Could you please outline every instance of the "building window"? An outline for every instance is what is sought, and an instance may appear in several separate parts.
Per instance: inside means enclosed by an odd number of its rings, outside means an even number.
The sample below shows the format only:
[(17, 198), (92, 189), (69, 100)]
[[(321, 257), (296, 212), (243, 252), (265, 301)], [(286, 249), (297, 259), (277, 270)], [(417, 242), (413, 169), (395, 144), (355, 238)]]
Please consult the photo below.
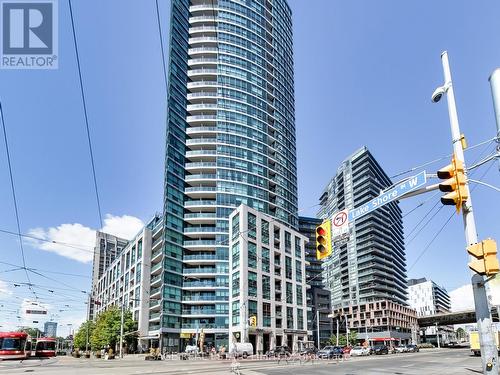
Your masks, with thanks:
[(287, 253), (291, 253), (291, 233), (285, 231), (285, 252)]
[(240, 261), (240, 255), (239, 246), (239, 242), (236, 243), (232, 245), (232, 268), (233, 270), (239, 267)]
[(137, 257), (140, 258), (142, 257), (142, 239), (140, 239), (138, 243), (138, 246)]
[(262, 275), (262, 298), (265, 299), (269, 300), (271, 299), (270, 286), (270, 277), (265, 275)]
[(300, 237), (295, 237), (295, 257), (298, 258), (302, 258), (302, 254), (301, 243)]
[(293, 294), (292, 283), (287, 282), (286, 285), (286, 302), (290, 304), (294, 303), (293, 302)]
[(236, 214), (232, 219), (232, 238), (233, 240), (237, 238), (238, 237), (240, 233), (240, 229), (239, 214)]
[(282, 308), (280, 305), (276, 305), (275, 308), (276, 316), (275, 321), (276, 319), (276, 328), (282, 328)]
[(232, 274), (232, 296), (235, 297), (239, 296), (240, 294), (240, 272), (238, 271)]
[(136, 246), (132, 247), (131, 254), (131, 263), (134, 264), (135, 262), (135, 258), (136, 260), (135, 255), (136, 257), (135, 251), (135, 247)]
[(256, 216), (250, 213), (248, 213), (248, 237), (252, 239), (256, 240), (256, 232), (257, 225)]
[(298, 330), (302, 330), (304, 329), (303, 310), (298, 308), (297, 311), (297, 328)]
[(291, 307), (287, 307), (287, 328), (289, 329), (293, 329), (294, 327), (294, 323), (293, 310), (295, 310)]
[(261, 220), (261, 242), (264, 244), (268, 245), (269, 243), (269, 222), (265, 221), (266, 220)]
[(271, 304), (269, 303), (264, 302), (262, 305), (263, 315), (263, 326), (266, 327), (271, 327)]
[(136, 283), (140, 283), (141, 277), (141, 271), (142, 271), (141, 267), (141, 263), (139, 263), (137, 264), (136, 275)]
[(248, 272), (248, 295), (256, 297), (257, 295), (257, 273), (253, 272)]
[(239, 325), (240, 321), (240, 306), (239, 301), (236, 301), (232, 302), (232, 325), (234, 326)]
[(251, 268), (257, 269), (257, 246), (255, 243), (249, 242), (248, 243), (248, 267)]
[(257, 305), (257, 301), (251, 300), (249, 300), (248, 303), (248, 317), (255, 316), (257, 320), (257, 325), (259, 325), (258, 322)]
[(303, 304), (303, 300), (302, 287), (298, 285), (296, 287), (297, 305), (301, 305)]
[(302, 265), (301, 261), (297, 260), (296, 260), (295, 264), (296, 268), (296, 281), (297, 283), (301, 283), (302, 281)]
[(261, 247), (262, 256), (261, 263), (263, 272), (270, 272), (270, 257), (269, 259), (270, 253), (269, 249), (263, 247), (262, 249)]
[(290, 257), (286, 256), (285, 259), (285, 277), (288, 279), (292, 279), (292, 260)]

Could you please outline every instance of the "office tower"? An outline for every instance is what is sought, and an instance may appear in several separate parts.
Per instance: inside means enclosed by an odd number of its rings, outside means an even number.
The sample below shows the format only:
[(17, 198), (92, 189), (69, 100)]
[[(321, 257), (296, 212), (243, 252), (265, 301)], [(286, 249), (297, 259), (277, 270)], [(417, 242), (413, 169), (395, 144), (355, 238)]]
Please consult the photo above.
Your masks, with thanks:
[[(331, 291), (332, 308), (337, 315), (343, 315), (349, 327), (363, 333), (363, 337), (375, 341), (381, 337), (392, 338), (405, 341), (409, 339), (412, 327), (415, 321), (414, 312), (406, 307), (407, 302), (406, 279), (406, 264), (403, 232), (402, 213), (397, 202), (391, 202), (349, 223), (349, 240), (338, 243), (334, 240), (334, 252), (324, 263), (326, 288)], [(362, 147), (341, 163), (336, 174), (328, 184), (320, 199), (321, 207), (317, 216), (323, 219), (327, 218), (344, 209), (352, 210), (378, 196), (382, 190), (392, 185), (391, 180), (367, 148)], [(395, 321), (389, 316), (394, 312), (404, 317)]]
[[(425, 278), (413, 279), (408, 280), (409, 306), (415, 309), (418, 317), (433, 315), (443, 313), (449, 313), (451, 310), (451, 301), (448, 293), (445, 288), (438, 285), (433, 281)], [(426, 342), (437, 343), (437, 332), (439, 332), (440, 340), (442, 344), (452, 340), (454, 332), (453, 326), (432, 326), (421, 329), (421, 341)]]
[(57, 322), (53, 322), (49, 321), (44, 323), (44, 333), (45, 337), (57, 337)]
[[(312, 334), (310, 340), (314, 342), (316, 348), (323, 347), (327, 343), (333, 332), (333, 320), (327, 316), (331, 313), (331, 298), (330, 293), (324, 286), (322, 274), (322, 261), (316, 258), (316, 242), (315, 238), (316, 228), (322, 221), (321, 219), (305, 217), (299, 217), (299, 232), (308, 238), (308, 242), (305, 244), (306, 266), (305, 270), (306, 274), (306, 282), (309, 287), (306, 292), (307, 305), (312, 308), (308, 312), (308, 330)], [(319, 322), (319, 343), (318, 340), (318, 320)]]
[(258, 0), (247, 2), (228, 0), (172, 0), (168, 81), (168, 118), (166, 139), (164, 213), (163, 307), (158, 333), (163, 337), (161, 347), (178, 351), (176, 343), (180, 340), (180, 349), (184, 348), (203, 329), (206, 345), (229, 345), (228, 230), (230, 213), (242, 203), (294, 228), (298, 227), (294, 102), (293, 57), (291, 9), (285, 0)]

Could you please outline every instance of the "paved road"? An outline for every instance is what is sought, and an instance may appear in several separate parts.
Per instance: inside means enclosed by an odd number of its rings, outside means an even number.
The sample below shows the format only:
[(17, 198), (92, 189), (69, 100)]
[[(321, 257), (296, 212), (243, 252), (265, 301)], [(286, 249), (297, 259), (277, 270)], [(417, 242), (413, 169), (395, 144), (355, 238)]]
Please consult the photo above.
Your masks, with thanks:
[[(276, 361), (260, 361), (240, 360), (241, 375), (276, 375), (283, 374), (312, 375), (316, 374), (363, 375), (393, 374), (400, 375), (424, 374), (451, 375), (467, 374), (472, 375), (480, 373), (480, 358), (470, 356), (468, 349), (442, 349), (415, 353), (399, 354), (358, 358), (352, 358), (347, 361), (318, 361), (314, 363), (296, 364), (277, 363)], [(220, 375), (231, 374), (231, 361), (203, 360), (196, 360), (182, 361), (177, 360), (157, 361), (146, 361), (141, 357), (129, 356), (122, 360), (113, 360), (109, 361), (101, 360), (76, 359), (71, 357), (61, 357), (43, 360), (32, 359), (24, 361), (8, 361), (0, 362), (0, 375), (22, 374), (31, 373), (43, 375), (109, 375), (113, 374), (124, 375), (154, 375), (158, 374), (173, 375), (181, 374)]]

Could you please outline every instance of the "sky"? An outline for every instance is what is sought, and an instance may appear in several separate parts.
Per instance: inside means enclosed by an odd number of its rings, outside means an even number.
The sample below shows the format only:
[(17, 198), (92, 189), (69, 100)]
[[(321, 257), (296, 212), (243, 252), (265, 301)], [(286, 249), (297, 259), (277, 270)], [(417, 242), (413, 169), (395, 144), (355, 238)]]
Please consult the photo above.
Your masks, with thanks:
[[(450, 154), (452, 149), (446, 99), (435, 105), (429, 100), (434, 89), (443, 83), (440, 55), (444, 49), (449, 52), (460, 125), (471, 147), (495, 136), (495, 123), (488, 77), (500, 63), (498, 43), (500, 4), (494, 1), (378, 1), (290, 0), (294, 25), (296, 125), (300, 215), (315, 216), (321, 192), (343, 159), (365, 144), (390, 176)], [(85, 318), (84, 292), (89, 290), (94, 229), (100, 228), (94, 190), (67, 0), (59, 0), (59, 70), (0, 70), (0, 98), (4, 112), (22, 232), (49, 240), (74, 244), (72, 248), (31, 240), (23, 240), (27, 266), (44, 275), (29, 274), (49, 318), (60, 321), (59, 334), (66, 335)], [(162, 74), (162, 60), (154, 0), (72, 0), (102, 211), (105, 230), (131, 238), (142, 224), (162, 209), (166, 90)], [(461, 215), (453, 214), (453, 207), (441, 207), (438, 194), (431, 193), (402, 201), (409, 277), (428, 277), (450, 290), (456, 305), (470, 300), (468, 263)], [(18, 311), (34, 298), (26, 286), (15, 283), (26, 282), (25, 273), (12, 265), (0, 264), (0, 327), (31, 324), (34, 318)], [(479, 185), (472, 193), (479, 238), (500, 238), (499, 220), (500, 194), (496, 191)], [(0, 230), (17, 232), (16, 223), (4, 144), (0, 143)], [(1, 232), (0, 261), (16, 265), (22, 262), (18, 238)], [(500, 187), (499, 165), (486, 165), (477, 170), (473, 177)], [(163, 39), (168, 48), (169, 0), (159, 0)], [(493, 152), (493, 145), (489, 144), (465, 152), (468, 165)], [(446, 159), (425, 167), (430, 174), (447, 164)], [(431, 240), (450, 216), (450, 221), (429, 247)], [(432, 219), (423, 229), (417, 224)]]

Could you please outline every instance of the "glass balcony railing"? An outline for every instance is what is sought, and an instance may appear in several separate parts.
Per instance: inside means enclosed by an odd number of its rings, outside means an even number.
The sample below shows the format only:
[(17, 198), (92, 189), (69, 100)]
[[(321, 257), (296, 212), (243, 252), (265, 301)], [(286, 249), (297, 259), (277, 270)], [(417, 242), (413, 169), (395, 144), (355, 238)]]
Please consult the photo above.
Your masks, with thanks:
[[(198, 97), (216, 97), (218, 94), (215, 92), (197, 92), (195, 93), (191, 93), (187, 94), (187, 99), (192, 99)], [(201, 61), (204, 59), (195, 59), (193, 60), (189, 60), (192, 61)], [(209, 60), (214, 60), (214, 62), (218, 62), (217, 61), (216, 59), (211, 59)]]
[(184, 228), (184, 233), (201, 233), (214, 232), (218, 232), (219, 230), (215, 227), (186, 227), (188, 228)]
[[(187, 116), (186, 120), (189, 122), (189, 121), (202, 120), (216, 120), (218, 116), (214, 115), (194, 115), (192, 116)], [(188, 140), (187, 143), (188, 145), (188, 143), (193, 140)], [(212, 141), (212, 140), (212, 139), (208, 139), (206, 140)], [(202, 142), (196, 142), (199, 143), (204, 143)], [(214, 138), (213, 141), (215, 141), (215, 139)], [(198, 140), (200, 140), (199, 138)]]
[(216, 314), (216, 310), (214, 309), (187, 309), (189, 310), (184, 310), (183, 309), (182, 314), (187, 315), (212, 315)]
[(185, 176), (185, 180), (187, 181), (191, 180), (204, 179), (216, 179), (216, 174), (193, 174), (195, 175), (191, 175)]
[[(187, 146), (188, 145), (195, 144), (212, 143), (216, 143), (218, 139), (214, 138), (197, 138), (195, 139), (190, 139), (186, 141)], [(211, 116), (214, 117), (215, 119), (215, 116)], [(194, 117), (196, 116), (191, 116)]]
[(217, 155), (217, 151), (215, 150), (193, 150), (185, 152), (187, 157), (194, 156), (202, 155), (200, 156), (209, 155)]
[(153, 273), (159, 269), (163, 266), (162, 263), (157, 263), (159, 264), (155, 264), (151, 269), (151, 273)]
[(212, 206), (217, 204), (218, 203), (214, 200), (192, 200), (190, 201), (185, 201), (184, 203), (186, 207), (193, 206)]
[(191, 214), (186, 214), (184, 215), (184, 219), (188, 219), (205, 218), (213, 218), (213, 219), (217, 218), (217, 215), (214, 213), (193, 213)]
[(150, 321), (152, 319), (159, 318), (161, 313), (159, 312), (155, 313), (150, 313), (149, 317)]
[(154, 325), (149, 325), (148, 329), (150, 330), (148, 331), (153, 331), (158, 330), (160, 329), (160, 325), (158, 324)]
[(185, 192), (187, 193), (192, 192), (209, 192), (213, 191), (213, 192), (217, 191), (217, 188), (215, 187), (206, 187), (202, 186), (204, 187), (189, 187), (185, 188)]
[(213, 31), (213, 32), (217, 31), (215, 27), (213, 26), (200, 26), (196, 27), (192, 27), (189, 29), (190, 33), (199, 32)]
[(187, 324), (182, 324), (182, 328), (189, 329), (228, 329), (228, 325), (223, 325), (209, 324), (191, 324), (185, 323)]
[(189, 274), (204, 273), (216, 273), (218, 269), (214, 268), (184, 268), (183, 271), (184, 274)]
[[(208, 287), (212, 288), (221, 287), (229, 287), (229, 283), (227, 282), (211, 282), (191, 281), (185, 281), (183, 284), (184, 287)], [(194, 297), (187, 296), (183, 296), (183, 300), (193, 301), (202, 300), (211, 301), (224, 300), (228, 300), (227, 296), (199, 296), (196, 298), (200, 298), (203, 297), (203, 299), (189, 299)]]
[(194, 246), (200, 246), (205, 245), (212, 246), (216, 246), (216, 244), (217, 244), (215, 240), (193, 240), (191, 241), (184, 241), (184, 243), (183, 243), (185, 247)]
[(152, 284), (162, 279), (162, 275), (161, 274), (156, 276), (155, 276), (152, 278), (151, 279), (150, 283)]
[(183, 258), (183, 260), (229, 260), (227, 259), (226, 259), (222, 256), (214, 254), (196, 254), (194, 255), (185, 255)]
[(150, 293), (150, 295), (153, 295), (161, 291), (161, 287), (156, 287), (158, 288), (151, 288)]
[(216, 163), (214, 162), (194, 162), (190, 163), (186, 163), (185, 167), (188, 168), (214, 168), (216, 167)]

